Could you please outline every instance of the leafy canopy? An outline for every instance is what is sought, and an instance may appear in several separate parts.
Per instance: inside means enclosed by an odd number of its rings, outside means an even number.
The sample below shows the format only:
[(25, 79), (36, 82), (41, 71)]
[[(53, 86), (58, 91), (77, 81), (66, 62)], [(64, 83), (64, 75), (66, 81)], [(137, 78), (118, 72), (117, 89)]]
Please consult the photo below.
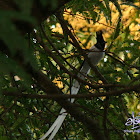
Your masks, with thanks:
[[(49, 86), (44, 89), (42, 80), (38, 80), (38, 73), (42, 72), (49, 80), (53, 84), (64, 94), (70, 94), (72, 84), (76, 76), (85, 57), (82, 52), (86, 55), (89, 48), (96, 43), (96, 32), (102, 29), (104, 38), (107, 42), (106, 50), (106, 54), (103, 60), (99, 63), (98, 68), (101, 74), (100, 77), (93, 68), (90, 73), (83, 83), (81, 83), (81, 88), (78, 95), (86, 95), (85, 98), (77, 97), (74, 106), (80, 111), (93, 120), (97, 120), (101, 132), (103, 136), (112, 140), (126, 139), (138, 139), (138, 133), (128, 133), (124, 134), (123, 130), (128, 129), (132, 129), (125, 126), (126, 119), (131, 116), (132, 110), (138, 117), (140, 110), (139, 98), (140, 84), (140, 60), (139, 56), (140, 52), (140, 23), (139, 4), (137, 0), (131, 1), (126, 1), (106, 0), (102, 1), (98, 0), (73, 0), (68, 2), (63, 6), (59, 6), (59, 0), (54, 0), (49, 2), (45, 0), (41, 0), (38, 7), (34, 7), (36, 1), (24, 1), (20, 2), (15, 0), (14, 4), (17, 8), (16, 10), (10, 9), (5, 9), (1, 8), (0, 13), (0, 43), (1, 41), (0, 55), (0, 139), (39, 139), (49, 128), (56, 118), (62, 106), (58, 99), (51, 94), (58, 94), (48, 91), (53, 91), (53, 87)], [(56, 136), (56, 139), (72, 139), (76, 140), (89, 139), (93, 139), (89, 130), (81, 121), (74, 117), (68, 115), (60, 131)], [(109, 96), (95, 97), (92, 98), (87, 96), (98, 94), (107, 93), (112, 92)], [(41, 16), (32, 14), (32, 8), (40, 9)], [(49, 6), (51, 13), (47, 11), (48, 17), (45, 17), (45, 11)], [(42, 16), (44, 20), (37, 20)], [(121, 90), (125, 90), (119, 94)], [(46, 95), (50, 95), (49, 99)], [(102, 75), (104, 80), (101, 78)]]

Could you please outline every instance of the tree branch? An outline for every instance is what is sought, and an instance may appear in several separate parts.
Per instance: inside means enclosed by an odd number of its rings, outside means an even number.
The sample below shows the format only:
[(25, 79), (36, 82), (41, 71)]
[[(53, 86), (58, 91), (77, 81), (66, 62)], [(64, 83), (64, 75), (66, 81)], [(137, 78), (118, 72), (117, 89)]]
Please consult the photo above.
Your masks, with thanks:
[(140, 91), (140, 84), (136, 84), (136, 85), (130, 87), (126, 87), (120, 90), (116, 90), (107, 92), (99, 93), (94, 93), (94, 94), (92, 93), (87, 95), (87, 94), (70, 95), (62, 94), (64, 95), (60, 94), (57, 94), (57, 93), (50, 90), (50, 92), (47, 87), (46, 91), (47, 89), (47, 94), (49, 95), (45, 95), (29, 94), (20, 94), (16, 92), (9, 92), (3, 91), (3, 95), (8, 96), (17, 96), (27, 98), (45, 99), (67, 99), (71, 98), (80, 99), (78, 98), (90, 99), (99, 97), (108, 96), (118, 96), (122, 94), (127, 93), (134, 91)]

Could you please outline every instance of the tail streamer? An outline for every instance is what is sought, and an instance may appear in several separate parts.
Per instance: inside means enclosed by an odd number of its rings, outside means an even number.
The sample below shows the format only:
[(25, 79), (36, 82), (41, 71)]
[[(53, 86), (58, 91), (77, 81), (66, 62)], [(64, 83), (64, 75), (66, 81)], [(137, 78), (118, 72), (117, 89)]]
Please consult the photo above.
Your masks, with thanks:
[[(50, 135), (49, 139), (47, 140), (52, 140), (58, 131), (62, 124), (65, 119), (65, 118), (67, 115), (66, 111), (63, 107), (60, 112), (60, 114), (55, 121), (48, 131), (47, 131), (43, 137), (38, 140), (43, 140)], [(85, 79), (85, 76), (83, 75), (87, 75), (89, 71), (90, 67), (88, 66), (85, 66), (87, 67), (84, 66), (88, 64), (86, 62), (81, 69), (80, 72), (82, 72), (78, 74), (78, 77), (83, 80)], [(71, 94), (74, 95), (75, 93), (75, 96), (78, 92), (80, 88), (80, 83), (76, 80), (73, 85), (71, 89)], [(72, 104), (74, 102), (74, 98), (72, 98), (71, 101)], [(84, 74), (81, 74), (82, 73)]]

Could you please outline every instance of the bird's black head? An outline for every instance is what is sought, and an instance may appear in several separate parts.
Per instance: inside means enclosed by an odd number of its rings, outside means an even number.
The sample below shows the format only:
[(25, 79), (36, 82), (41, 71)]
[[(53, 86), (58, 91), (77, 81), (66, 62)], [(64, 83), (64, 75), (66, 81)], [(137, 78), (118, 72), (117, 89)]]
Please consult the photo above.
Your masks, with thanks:
[(106, 41), (104, 40), (102, 35), (102, 31), (99, 31), (95, 34), (97, 35), (96, 39), (97, 37), (97, 43), (95, 45), (98, 49), (103, 50), (104, 50), (105, 45)]

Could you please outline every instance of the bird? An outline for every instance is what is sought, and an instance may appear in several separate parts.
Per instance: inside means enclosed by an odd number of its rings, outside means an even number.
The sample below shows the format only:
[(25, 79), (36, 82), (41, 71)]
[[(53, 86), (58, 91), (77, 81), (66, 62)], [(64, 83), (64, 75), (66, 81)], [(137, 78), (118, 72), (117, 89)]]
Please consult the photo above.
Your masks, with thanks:
[[(96, 40), (97, 40), (95, 45), (92, 46), (89, 50), (88, 56), (87, 56), (89, 60), (93, 66), (96, 66), (103, 57), (104, 57), (105, 53), (104, 48), (105, 48), (105, 44), (108, 43), (104, 40), (103, 36), (103, 32), (101, 30), (96, 33)], [(60, 128), (64, 120), (67, 115), (66, 109), (62, 108), (59, 114), (59, 115), (48, 131), (46, 132), (44, 136), (43, 136), (38, 140), (43, 140), (50, 135), (50, 138), (49, 136), (48, 140), (52, 140), (53, 139)], [(90, 66), (87, 61), (84, 61), (79, 73), (78, 74), (77, 76), (81, 79), (84, 80), (87, 75), (89, 74), (90, 70)], [(72, 87), (71, 88), (71, 95), (76, 95), (78, 92), (80, 88), (80, 82), (76, 80), (75, 80)], [(73, 103), (75, 99), (73, 98), (69, 101), (72, 103)]]

